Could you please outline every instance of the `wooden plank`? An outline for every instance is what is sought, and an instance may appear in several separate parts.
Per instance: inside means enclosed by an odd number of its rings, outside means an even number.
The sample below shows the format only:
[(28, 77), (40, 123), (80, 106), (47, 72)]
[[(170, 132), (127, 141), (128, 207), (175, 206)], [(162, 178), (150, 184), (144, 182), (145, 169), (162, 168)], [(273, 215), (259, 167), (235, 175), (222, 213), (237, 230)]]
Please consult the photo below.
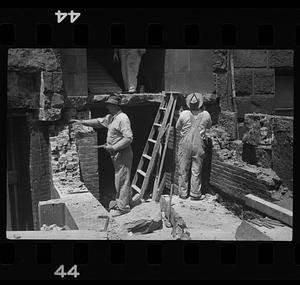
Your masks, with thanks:
[(107, 232), (99, 232), (91, 230), (65, 230), (57, 231), (51, 230), (53, 231), (6, 231), (6, 238), (12, 240), (107, 240)]
[(245, 204), (250, 207), (255, 209), (269, 216), (281, 221), (286, 224), (292, 227), (293, 225), (293, 212), (289, 210), (272, 203), (264, 200), (252, 194), (249, 194), (245, 196)]

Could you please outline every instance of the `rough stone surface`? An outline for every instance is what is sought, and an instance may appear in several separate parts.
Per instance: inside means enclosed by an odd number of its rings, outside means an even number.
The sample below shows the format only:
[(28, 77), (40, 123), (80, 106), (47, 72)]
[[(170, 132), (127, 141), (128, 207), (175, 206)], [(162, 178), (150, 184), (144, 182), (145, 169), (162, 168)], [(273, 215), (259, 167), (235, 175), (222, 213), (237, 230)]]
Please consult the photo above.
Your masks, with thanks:
[(12, 71), (7, 72), (7, 108), (24, 108), (35, 109), (39, 108), (40, 102), (39, 103), (40, 89), (40, 83), (41, 77), (39, 72), (23, 73)]
[(8, 71), (22, 71), (26, 72), (39, 71), (43, 71), (45, 70), (50, 72), (53, 71), (61, 71), (60, 63), (57, 56), (58, 52), (53, 49), (47, 48), (43, 49), (35, 48), (34, 49), (30, 48), (13, 48), (8, 50)]
[(252, 79), (252, 70), (244, 69), (235, 69), (234, 76), (235, 84), (236, 96), (248, 96), (252, 94), (253, 92), (252, 88), (253, 84)]
[(239, 68), (240, 67), (267, 67), (267, 51), (265, 50), (234, 50), (234, 66)]
[(261, 70), (255, 70), (254, 73), (254, 89), (253, 93), (256, 94), (274, 94), (275, 92), (275, 70), (273, 69), (265, 69)]
[(293, 126), (293, 118), (289, 117), (285, 117), (275, 116), (273, 122), (274, 141), (272, 145), (272, 156), (273, 168), (276, 172), (282, 179), (285, 185), (288, 186), (291, 191), (293, 191)]
[(37, 109), (39, 112), (37, 119), (43, 121), (53, 121), (59, 119), (61, 110), (64, 105), (65, 97), (63, 88), (63, 84), (60, 53), (58, 50), (52, 49), (36, 49), (22, 48), (20, 49), (9, 49), (8, 54), (8, 106), (11, 108), (24, 108)]
[(227, 83), (228, 77), (228, 73), (223, 73), (221, 74), (217, 74), (216, 77), (216, 94), (219, 99), (219, 102), (221, 110), (226, 111), (233, 111), (233, 107), (232, 102), (231, 93), (228, 92), (228, 81)]
[(228, 70), (227, 61), (228, 54), (228, 50), (218, 49), (213, 51), (213, 63), (214, 61), (213, 67), (213, 71), (216, 73), (223, 73), (227, 71)]
[(293, 50), (270, 50), (268, 51), (269, 55), (269, 66), (272, 67), (280, 68), (284, 67), (293, 68), (294, 64), (293, 65), (294, 58), (294, 54)]
[(264, 167), (272, 167), (288, 187), (292, 190), (293, 188), (293, 118), (290, 117), (276, 116), (264, 114), (246, 114), (244, 124), (247, 132), (244, 134), (243, 141), (256, 147), (254, 155), (256, 157), (257, 163)]
[(234, 112), (226, 111), (221, 111), (219, 117), (218, 125), (224, 127), (225, 129), (229, 134), (231, 138), (236, 139), (236, 129), (235, 125), (236, 121), (236, 116)]
[(238, 118), (243, 118), (245, 114), (250, 113), (258, 113), (273, 114), (274, 112), (274, 96), (272, 95), (251, 95), (253, 96), (242, 97), (238, 97), (236, 98), (238, 114)]
[(136, 233), (150, 233), (154, 231), (162, 228), (162, 218), (161, 214), (160, 203), (152, 201), (150, 202), (146, 202), (136, 206), (128, 213), (115, 218), (118, 223), (125, 229), (129, 232)]
[(270, 146), (272, 142), (273, 136), (272, 125), (273, 117), (272, 115), (264, 114), (245, 114), (244, 119), (244, 126), (246, 130), (246, 133), (244, 134), (243, 141), (250, 144), (257, 146), (258, 145), (265, 145)]

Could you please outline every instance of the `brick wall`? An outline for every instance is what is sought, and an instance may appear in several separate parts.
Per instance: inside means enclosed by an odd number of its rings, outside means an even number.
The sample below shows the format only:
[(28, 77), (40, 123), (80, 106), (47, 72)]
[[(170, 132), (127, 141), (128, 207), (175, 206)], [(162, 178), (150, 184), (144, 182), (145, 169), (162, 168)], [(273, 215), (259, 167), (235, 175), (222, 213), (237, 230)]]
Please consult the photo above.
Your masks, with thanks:
[(256, 174), (251, 171), (249, 171), (225, 162), (221, 162), (217, 157), (213, 156), (211, 173), (210, 178), (210, 184), (233, 196), (238, 199), (247, 194), (253, 194), (265, 199), (270, 200), (272, 193), (268, 187), (264, 183), (258, 179)]
[(52, 176), (51, 176), (50, 153), (49, 137), (48, 130), (48, 126), (41, 122), (35, 121), (29, 121), (30, 143), (29, 163), (30, 179), (30, 184), (32, 200), (33, 222), (35, 230), (39, 229), (38, 214), (38, 202), (41, 201), (47, 200), (51, 198), (51, 182)]
[(93, 132), (81, 137), (77, 137), (76, 142), (78, 151), (80, 166), (80, 170), (82, 179), (86, 186), (92, 193), (99, 200), (99, 187), (98, 164), (98, 149), (91, 147), (97, 145), (97, 132)]
[[(98, 149), (90, 147), (97, 145), (97, 133), (91, 128), (78, 124), (71, 124), (69, 125), (60, 125), (55, 127), (53, 126), (50, 136), (51, 147), (52, 167), (54, 178), (54, 183), (57, 185), (63, 185), (64, 191), (71, 192), (76, 191), (80, 191), (80, 187), (84, 183), (88, 190), (99, 200), (99, 188), (98, 165)], [(74, 109), (72, 117), (79, 119), (90, 119), (90, 111), (76, 111)], [(65, 186), (69, 184), (69, 189)]]

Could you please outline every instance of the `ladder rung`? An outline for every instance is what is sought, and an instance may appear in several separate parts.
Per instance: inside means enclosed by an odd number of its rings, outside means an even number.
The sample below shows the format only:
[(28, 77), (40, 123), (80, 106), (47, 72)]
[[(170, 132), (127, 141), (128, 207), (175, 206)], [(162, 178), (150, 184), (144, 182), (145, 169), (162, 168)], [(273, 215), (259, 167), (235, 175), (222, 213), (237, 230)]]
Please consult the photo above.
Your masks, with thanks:
[(138, 186), (134, 185), (131, 185), (131, 186), (136, 192), (140, 193), (141, 191), (141, 190)]
[(150, 139), (148, 139), (148, 141), (155, 144), (156, 142), (156, 140)]
[(162, 126), (162, 124), (156, 123), (154, 123), (155, 126), (160, 127)]
[(143, 154), (143, 157), (149, 160), (151, 160), (151, 156), (147, 155), (148, 154)]
[(146, 175), (147, 174), (143, 171), (139, 169), (136, 171), (143, 176), (145, 177)]

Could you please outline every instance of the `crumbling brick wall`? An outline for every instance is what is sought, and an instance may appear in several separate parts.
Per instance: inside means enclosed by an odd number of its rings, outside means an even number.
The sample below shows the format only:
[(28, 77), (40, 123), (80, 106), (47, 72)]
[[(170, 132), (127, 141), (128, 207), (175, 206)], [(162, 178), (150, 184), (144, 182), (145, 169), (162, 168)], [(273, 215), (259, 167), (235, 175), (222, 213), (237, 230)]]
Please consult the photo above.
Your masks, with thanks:
[[(54, 182), (63, 185), (70, 185), (68, 190), (66, 186), (63, 190), (71, 193), (81, 188), (84, 183), (88, 190), (99, 200), (99, 188), (98, 165), (98, 158), (97, 149), (92, 147), (97, 145), (97, 136), (95, 131), (91, 128), (80, 125), (72, 124), (67, 125), (63, 124), (52, 128), (52, 133), (50, 134), (52, 163), (52, 169), (54, 176)], [(78, 111), (74, 117), (82, 119), (89, 119), (90, 115), (89, 111)]]

